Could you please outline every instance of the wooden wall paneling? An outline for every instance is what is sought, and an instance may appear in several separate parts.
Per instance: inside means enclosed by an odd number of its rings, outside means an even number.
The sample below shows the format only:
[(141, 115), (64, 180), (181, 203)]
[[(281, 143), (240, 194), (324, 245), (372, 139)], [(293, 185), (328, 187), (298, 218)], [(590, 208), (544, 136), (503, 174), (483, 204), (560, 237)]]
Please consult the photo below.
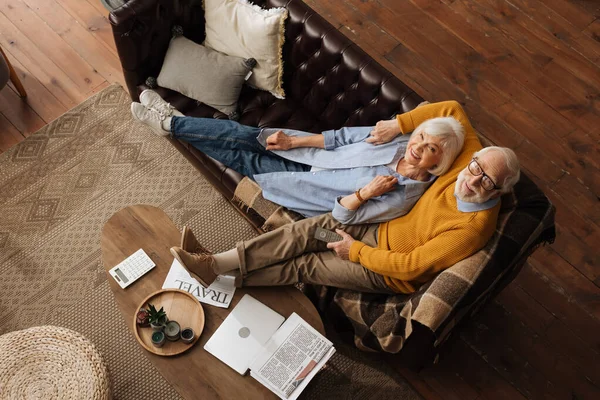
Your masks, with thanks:
[(80, 0), (53, 0), (58, 3), (74, 17), (89, 31), (95, 36), (112, 52), (118, 57), (115, 45), (111, 26), (107, 18), (108, 14), (107, 12), (100, 14), (96, 7), (92, 6), (89, 2)]
[(26, 137), (43, 127), (47, 123), (38, 116), (37, 113), (9, 86), (0, 91), (0, 109), (5, 118), (9, 120), (12, 125), (22, 134)]
[(28, 70), (15, 58), (8, 51), (6, 55), (10, 61), (18, 75), (28, 94), (28, 98), (24, 101), (47, 123), (55, 119), (67, 111), (67, 107), (63, 104)]
[(80, 90), (84, 92), (96, 86), (101, 83), (103, 79), (92, 66), (91, 66), (75, 51), (37, 15), (24, 3), (20, 0), (0, 0), (0, 8), (5, 16), (31, 41), (38, 44), (38, 49), (57, 65), (61, 70), (67, 74)]
[(5, 52), (9, 52), (16, 59), (36, 77), (66, 107), (71, 108), (83, 101), (80, 90), (70, 77), (54, 64), (55, 63), (39, 50), (37, 46), (22, 33), (0, 12), (0, 29), (2, 41), (2, 46)]
[[(24, 140), (24, 137), (14, 125), (0, 113), (0, 154), (6, 151), (23, 140)], [(2, 96), (2, 92), (13, 89), (6, 87), (0, 92)], [(2, 99), (0, 96), (0, 103)]]
[(56, 32), (67, 43), (106, 80), (113, 82), (118, 82), (125, 85), (120, 62), (117, 56), (112, 52), (91, 33), (78, 23), (70, 14), (54, 1), (21, 0), (28, 6)]

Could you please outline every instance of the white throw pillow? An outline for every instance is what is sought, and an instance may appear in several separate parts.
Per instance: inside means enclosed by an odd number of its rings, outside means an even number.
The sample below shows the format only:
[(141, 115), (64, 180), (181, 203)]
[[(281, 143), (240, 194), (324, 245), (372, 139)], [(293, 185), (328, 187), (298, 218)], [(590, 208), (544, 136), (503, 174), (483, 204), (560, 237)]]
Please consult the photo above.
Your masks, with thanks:
[(244, 0), (204, 0), (204, 4), (206, 27), (206, 36), (204, 45), (218, 51), (226, 54), (243, 58), (253, 58), (258, 62), (248, 82), (251, 86), (271, 92), (276, 98), (284, 98), (285, 94), (282, 87), (283, 65), (281, 52), (285, 38), (284, 33), (284, 24), (288, 14), (287, 9), (283, 8), (263, 9)]

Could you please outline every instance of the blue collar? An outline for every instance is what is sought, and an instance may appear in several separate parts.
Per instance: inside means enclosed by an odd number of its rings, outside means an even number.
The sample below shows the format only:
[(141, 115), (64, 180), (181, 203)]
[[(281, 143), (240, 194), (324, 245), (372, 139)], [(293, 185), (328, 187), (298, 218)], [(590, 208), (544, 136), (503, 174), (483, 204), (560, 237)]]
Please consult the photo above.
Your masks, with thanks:
[(487, 201), (483, 203), (472, 203), (463, 201), (458, 198), (455, 193), (455, 197), (457, 201), (457, 207), (459, 211), (464, 212), (474, 212), (486, 210), (492, 208), (497, 205), (500, 201), (500, 197), (495, 198)]

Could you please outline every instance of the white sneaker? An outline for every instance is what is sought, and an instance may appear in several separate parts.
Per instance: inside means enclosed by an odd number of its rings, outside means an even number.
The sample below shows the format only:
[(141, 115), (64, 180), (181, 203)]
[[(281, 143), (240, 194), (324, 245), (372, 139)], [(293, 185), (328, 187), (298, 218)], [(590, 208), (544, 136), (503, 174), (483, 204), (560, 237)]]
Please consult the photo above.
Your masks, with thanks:
[(148, 108), (140, 103), (134, 102), (131, 105), (131, 111), (134, 117), (134, 118), (150, 127), (154, 132), (160, 136), (167, 136), (171, 133), (169, 129), (165, 129), (165, 125), (169, 128), (171, 117), (165, 117), (164, 115), (153, 109)]
[(167, 117), (176, 116), (184, 116), (183, 114), (174, 108), (171, 104), (167, 102), (156, 92), (150, 89), (145, 89), (140, 95), (140, 103), (150, 109), (153, 109)]

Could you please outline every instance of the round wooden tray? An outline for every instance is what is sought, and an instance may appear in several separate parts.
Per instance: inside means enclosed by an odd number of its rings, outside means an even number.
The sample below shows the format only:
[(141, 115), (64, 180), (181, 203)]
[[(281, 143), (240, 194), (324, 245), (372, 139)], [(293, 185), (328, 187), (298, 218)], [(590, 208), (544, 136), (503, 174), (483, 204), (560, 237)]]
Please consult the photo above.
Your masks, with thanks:
[(195, 338), (193, 342), (186, 344), (180, 339), (174, 342), (167, 340), (161, 348), (156, 347), (152, 344), (151, 337), (153, 331), (151, 327), (138, 327), (136, 323), (136, 315), (133, 316), (133, 325), (136, 338), (144, 348), (152, 353), (162, 356), (171, 356), (183, 353), (193, 346), (200, 336), (203, 330), (205, 321), (205, 316), (202, 306), (198, 300), (189, 293), (178, 289), (162, 289), (150, 295), (138, 306), (136, 311), (142, 308), (147, 308), (148, 303), (153, 304), (158, 311), (162, 306), (169, 320), (175, 320), (180, 324), (181, 330), (191, 327), (195, 334)]

